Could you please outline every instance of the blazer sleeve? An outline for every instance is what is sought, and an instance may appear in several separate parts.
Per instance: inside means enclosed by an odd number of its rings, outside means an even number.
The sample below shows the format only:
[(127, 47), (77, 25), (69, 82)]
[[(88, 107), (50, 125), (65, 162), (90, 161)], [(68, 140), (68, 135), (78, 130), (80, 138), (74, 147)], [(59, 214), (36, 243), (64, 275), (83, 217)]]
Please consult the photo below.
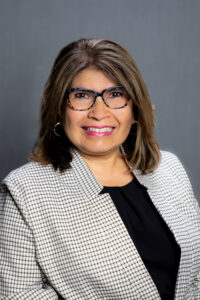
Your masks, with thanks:
[(5, 185), (2, 185), (0, 191), (0, 300), (39, 300), (43, 299), (48, 300), (58, 300), (60, 299), (55, 290), (44, 281), (41, 271), (37, 263), (35, 255), (34, 238), (31, 229), (28, 225), (20, 208)]

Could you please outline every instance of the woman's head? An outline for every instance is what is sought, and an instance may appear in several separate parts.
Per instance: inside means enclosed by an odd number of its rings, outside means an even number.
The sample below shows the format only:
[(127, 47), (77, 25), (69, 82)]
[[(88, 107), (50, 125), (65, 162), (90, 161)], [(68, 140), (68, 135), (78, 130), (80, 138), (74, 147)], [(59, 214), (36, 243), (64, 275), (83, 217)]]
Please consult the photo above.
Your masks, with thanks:
[(124, 143), (130, 131), (131, 127), (134, 122), (134, 118), (132, 108), (133, 105), (126, 90), (122, 87), (116, 86), (116, 82), (112, 80), (101, 71), (93, 67), (89, 67), (84, 69), (76, 75), (72, 81), (70, 90), (67, 97), (71, 104), (66, 106), (64, 120), (62, 125), (66, 135), (82, 156), (88, 157), (90, 161), (93, 157), (99, 156), (104, 157), (107, 155), (114, 157), (121, 157), (120, 149), (120, 145)]
[[(153, 135), (154, 123), (154, 117), (146, 86), (134, 61), (128, 52), (119, 45), (112, 41), (100, 39), (81, 39), (70, 44), (63, 48), (56, 59), (49, 78), (46, 85), (43, 97), (41, 109), (41, 127), (39, 137), (31, 157), (36, 160), (42, 163), (52, 163), (55, 169), (59, 168), (62, 171), (69, 167), (71, 158), (70, 149), (73, 145), (73, 141), (67, 137), (65, 127), (67, 114), (66, 113), (67, 106), (66, 91), (72, 87), (74, 81), (83, 70), (95, 70), (102, 74), (116, 86), (122, 86), (130, 98), (134, 119), (133, 125), (123, 143), (124, 148), (128, 160), (132, 163), (134, 168), (140, 169), (144, 172), (149, 172), (155, 169), (159, 160), (159, 149)], [(57, 132), (60, 136), (55, 135), (54, 126), (59, 121), (61, 125), (57, 127)], [(121, 108), (121, 112), (127, 108)]]

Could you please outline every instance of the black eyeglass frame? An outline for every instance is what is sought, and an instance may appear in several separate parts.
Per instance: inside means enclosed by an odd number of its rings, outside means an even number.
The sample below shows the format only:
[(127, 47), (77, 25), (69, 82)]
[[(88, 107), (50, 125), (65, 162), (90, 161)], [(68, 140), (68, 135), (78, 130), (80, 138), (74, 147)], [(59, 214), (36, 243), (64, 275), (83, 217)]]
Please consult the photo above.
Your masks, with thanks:
[[(96, 99), (99, 95), (101, 97), (103, 101), (106, 106), (112, 109), (119, 109), (123, 108), (128, 105), (128, 103), (130, 99), (130, 95), (128, 95), (127, 103), (126, 103), (122, 106), (114, 108), (109, 106), (106, 102), (103, 96), (104, 93), (111, 90), (116, 89), (120, 89), (125, 87), (122, 86), (115, 86), (105, 89), (100, 93), (94, 91), (89, 89), (79, 88), (67, 89), (65, 93), (66, 97), (66, 99), (68, 103), (73, 110), (82, 111), (88, 110), (93, 107), (96, 101)], [(70, 101), (69, 96), (70, 92), (74, 92), (72, 91), (77, 91), (90, 92), (94, 94), (94, 99), (92, 103), (88, 108), (84, 109), (78, 109), (73, 107)]]

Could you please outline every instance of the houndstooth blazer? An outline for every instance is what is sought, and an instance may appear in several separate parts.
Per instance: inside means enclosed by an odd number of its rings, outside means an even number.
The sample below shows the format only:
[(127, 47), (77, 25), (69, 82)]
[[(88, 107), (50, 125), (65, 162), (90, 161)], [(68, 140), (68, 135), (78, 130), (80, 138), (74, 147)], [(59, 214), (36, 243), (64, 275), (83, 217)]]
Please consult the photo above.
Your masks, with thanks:
[[(139, 255), (129, 234), (111, 199), (109, 194), (99, 194), (103, 187), (97, 181), (78, 153), (73, 151), (72, 168), (62, 173), (54, 171), (51, 165), (43, 166), (35, 162), (31, 162), (12, 172), (3, 181), (1, 187), (0, 218), (0, 257), (0, 300), (87, 300), (156, 300), (160, 299), (159, 293)], [(198, 204), (193, 195), (190, 183), (182, 166), (176, 156), (168, 152), (161, 152), (162, 158), (160, 165), (153, 173), (143, 176), (139, 170), (135, 170), (134, 174), (142, 185), (146, 186), (151, 199), (159, 212), (173, 233), (181, 249), (181, 258), (176, 285), (175, 300), (200, 300), (200, 214)]]

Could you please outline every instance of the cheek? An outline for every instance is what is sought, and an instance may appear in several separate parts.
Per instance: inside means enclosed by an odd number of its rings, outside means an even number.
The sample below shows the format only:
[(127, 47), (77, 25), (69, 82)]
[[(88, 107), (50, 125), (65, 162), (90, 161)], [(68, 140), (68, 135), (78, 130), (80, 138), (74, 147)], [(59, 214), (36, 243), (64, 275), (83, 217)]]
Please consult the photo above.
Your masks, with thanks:
[(67, 129), (72, 127), (76, 125), (78, 121), (78, 119), (76, 113), (74, 115), (74, 111), (69, 109), (66, 109), (65, 118), (64, 124), (64, 128), (66, 128)]
[(133, 108), (133, 104), (131, 100), (130, 101), (127, 107), (126, 106), (127, 110), (123, 113), (125, 113), (124, 115), (124, 119), (128, 120), (127, 121), (127, 125), (129, 124), (131, 125), (135, 123), (135, 120)]
[(67, 109), (66, 110), (64, 124), (64, 129), (65, 133), (68, 137), (69, 138), (74, 138), (74, 137), (79, 135), (82, 122), (83, 118), (84, 118), (83, 113), (78, 111), (72, 110), (69, 108)]
[(123, 114), (119, 114), (119, 118), (124, 125), (128, 127), (130, 126), (131, 127), (135, 122), (134, 114), (131, 108), (127, 109), (129, 110), (123, 112)]
[(76, 123), (76, 121), (73, 116), (69, 111), (66, 111), (65, 115), (64, 126), (63, 125), (65, 133), (68, 137), (69, 138), (72, 133), (73, 135), (73, 127)]

